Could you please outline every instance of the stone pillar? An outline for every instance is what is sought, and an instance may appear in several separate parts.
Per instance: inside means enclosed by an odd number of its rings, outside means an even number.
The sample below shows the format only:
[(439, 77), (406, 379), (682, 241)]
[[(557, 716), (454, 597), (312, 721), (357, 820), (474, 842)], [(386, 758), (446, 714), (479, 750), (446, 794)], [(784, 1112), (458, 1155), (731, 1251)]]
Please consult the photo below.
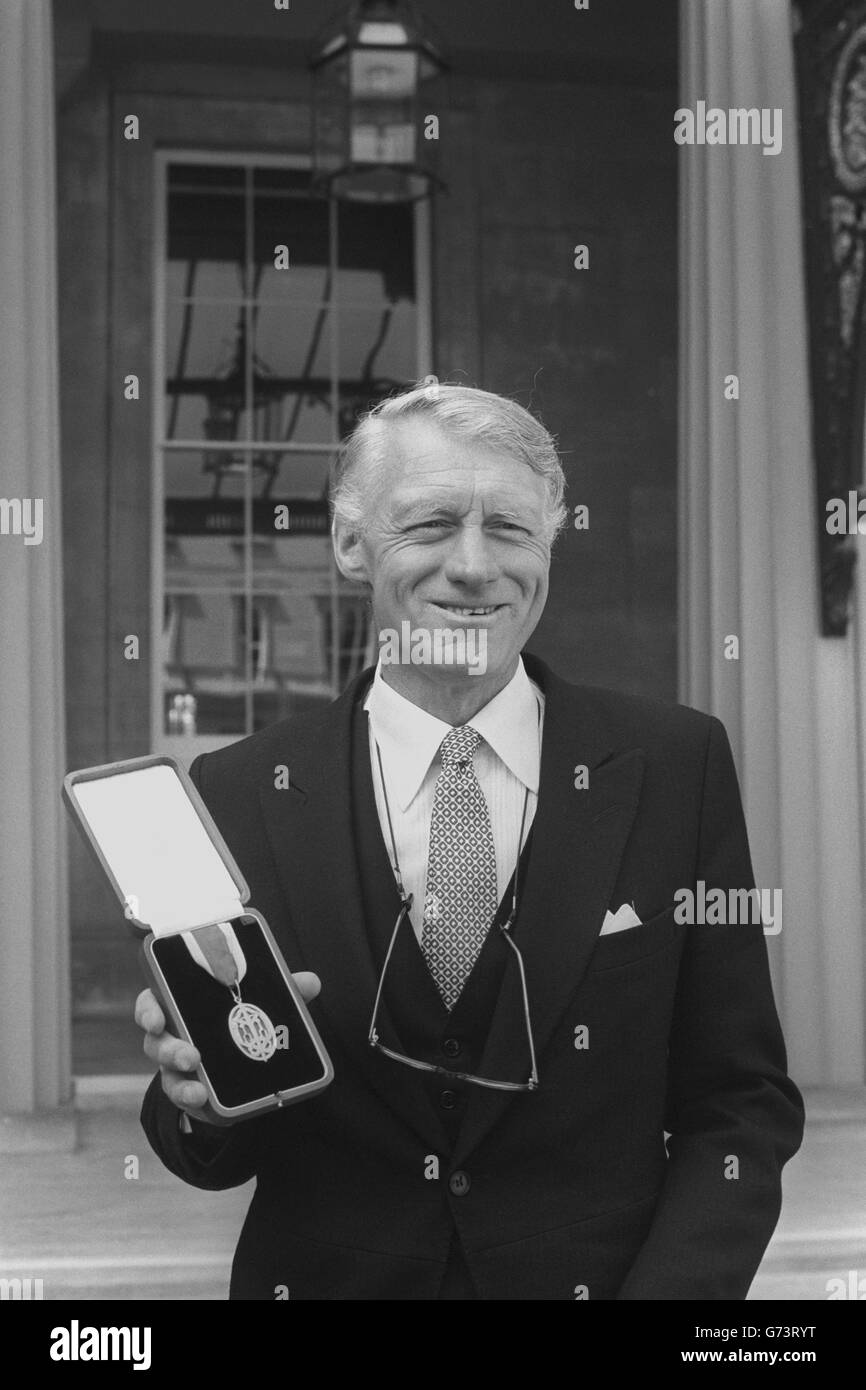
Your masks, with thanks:
[(0, 301), (3, 305), (0, 368), (0, 556), (0, 1006), (0, 1141), (9, 1146), (67, 1143), (70, 1139), (70, 1025), (65, 816), (59, 790), (65, 772), (59, 433), (58, 420), (54, 112), (50, 0), (4, 0), (0, 10)]
[[(864, 1082), (863, 823), (859, 791), (854, 639), (820, 637), (812, 468), (803, 249), (791, 12), (785, 0), (690, 0), (681, 6), (681, 108), (782, 108), (782, 151), (774, 156), (744, 145), (684, 145), (681, 152), (680, 265), (680, 699), (718, 715), (728, 728), (738, 763), (758, 885), (783, 890), (783, 928), (768, 943), (793, 1074), (800, 1083), (842, 1085)], [(739, 637), (739, 660), (725, 660), (725, 638)], [(739, 378), (739, 400), (725, 399), (725, 378)]]

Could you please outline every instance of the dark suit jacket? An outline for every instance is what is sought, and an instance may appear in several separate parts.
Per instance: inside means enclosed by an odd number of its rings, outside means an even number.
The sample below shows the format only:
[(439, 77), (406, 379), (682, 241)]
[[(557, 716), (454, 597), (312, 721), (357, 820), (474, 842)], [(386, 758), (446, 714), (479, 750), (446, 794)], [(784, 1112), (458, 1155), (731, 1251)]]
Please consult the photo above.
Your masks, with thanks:
[[(493, 1299), (743, 1299), (779, 1216), (781, 1168), (801, 1142), (803, 1114), (799, 1093), (788, 1077), (761, 925), (687, 926), (676, 923), (674, 893), (703, 879), (708, 889), (753, 886), (747, 837), (729, 744), (720, 721), (699, 712), (563, 682), (538, 660), (523, 658), (546, 697), (539, 798), (517, 928), (526, 968), (541, 1084), (534, 1095), (472, 1090), (453, 1140), (418, 1074), (375, 1053), (365, 1041), (377, 981), (352, 827), (350, 774), (353, 707), (370, 677), (367, 671), (332, 705), (269, 728), (194, 763), (196, 781), (292, 969), (315, 970), (322, 979), (322, 996), (310, 1007), (336, 1066), (333, 1084), (313, 1100), (224, 1130), (185, 1138), (156, 1078), (145, 1099), (142, 1120), (155, 1151), (175, 1174), (200, 1188), (219, 1189), (258, 1179), (234, 1261), (232, 1297), (271, 1299), (282, 1285), (293, 1299), (436, 1299), (455, 1233), (480, 1298)], [(503, 974), (479, 1073), (518, 1078), (527, 1068), (515, 972)], [(633, 901), (642, 926), (599, 937), (605, 911)], [(290, 768), (291, 790), (275, 789), (275, 766)], [(575, 789), (575, 768), (589, 768), (589, 789)]]

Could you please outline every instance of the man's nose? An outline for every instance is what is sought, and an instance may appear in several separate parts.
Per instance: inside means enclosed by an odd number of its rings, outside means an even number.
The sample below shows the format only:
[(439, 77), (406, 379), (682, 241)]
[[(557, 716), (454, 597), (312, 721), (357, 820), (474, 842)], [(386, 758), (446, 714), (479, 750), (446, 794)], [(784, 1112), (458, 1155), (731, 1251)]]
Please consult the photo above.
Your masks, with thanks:
[(495, 578), (498, 572), (490, 544), (479, 527), (465, 527), (458, 532), (449, 551), (445, 567), (445, 574), (450, 581), (467, 585), (476, 585), (487, 582)]

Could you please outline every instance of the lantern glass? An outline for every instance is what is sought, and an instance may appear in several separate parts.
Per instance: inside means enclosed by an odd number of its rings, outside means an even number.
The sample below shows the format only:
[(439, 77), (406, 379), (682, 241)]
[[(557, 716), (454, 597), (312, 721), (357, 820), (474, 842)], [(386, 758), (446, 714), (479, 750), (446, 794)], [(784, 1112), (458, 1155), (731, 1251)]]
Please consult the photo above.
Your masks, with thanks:
[(390, 51), (383, 48), (365, 48), (352, 51), (350, 63), (350, 88), (353, 101), (389, 99), (394, 100), (410, 99), (415, 96), (418, 84), (418, 54), (410, 50)]
[(405, 26), (398, 22), (366, 21), (361, 22), (358, 33), (357, 42), (364, 46), (391, 46), (395, 47), (406, 46), (410, 43), (410, 36)]
[(353, 163), (363, 165), (395, 165), (412, 163), (415, 155), (415, 131), (412, 124), (396, 123), (390, 120), (385, 123), (359, 121), (353, 124), (351, 135), (351, 150)]

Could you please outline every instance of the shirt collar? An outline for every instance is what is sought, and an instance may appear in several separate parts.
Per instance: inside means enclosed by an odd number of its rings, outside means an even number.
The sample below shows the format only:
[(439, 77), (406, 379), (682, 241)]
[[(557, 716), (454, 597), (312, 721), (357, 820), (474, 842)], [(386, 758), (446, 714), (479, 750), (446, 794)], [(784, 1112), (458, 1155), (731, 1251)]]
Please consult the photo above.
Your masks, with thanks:
[[(383, 680), (380, 661), (363, 707), (369, 712), (371, 728), (381, 751), (389, 788), (393, 787), (398, 804), (404, 812), (417, 794), (444, 738), (453, 727), (403, 697)], [(515, 674), (505, 687), (469, 721), (514, 776), (533, 793), (538, 792), (540, 751), (540, 709), (543, 713), (544, 697), (527, 674), (521, 657)]]

